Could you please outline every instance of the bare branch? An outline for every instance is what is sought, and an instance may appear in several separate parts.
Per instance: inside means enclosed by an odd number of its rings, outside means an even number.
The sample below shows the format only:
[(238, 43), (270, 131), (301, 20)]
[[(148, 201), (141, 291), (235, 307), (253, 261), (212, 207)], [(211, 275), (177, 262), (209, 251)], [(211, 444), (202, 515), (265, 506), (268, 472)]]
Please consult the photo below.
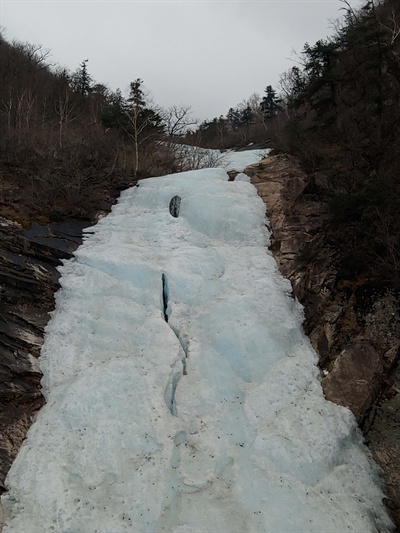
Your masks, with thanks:
[(398, 21), (397, 22), (396, 13), (394, 9), (393, 8), (391, 16), (389, 18), (389, 22), (391, 23), (391, 27), (387, 26), (382, 23), (380, 23), (381, 27), (385, 29), (390, 33), (391, 39), (391, 44), (393, 44), (399, 36), (400, 34), (400, 25)]
[(20, 51), (22, 53), (36, 66), (42, 69), (48, 67), (46, 61), (50, 54), (50, 49), (43, 49), (41, 45), (36, 45), (26, 42), (22, 42), (15, 40), (12, 43), (13, 47)]
[(176, 105), (161, 111), (161, 115), (164, 123), (167, 135), (171, 137), (176, 136), (180, 136), (184, 134), (194, 126), (198, 125), (198, 120), (191, 116), (192, 111), (190, 106), (181, 105), (177, 106)]

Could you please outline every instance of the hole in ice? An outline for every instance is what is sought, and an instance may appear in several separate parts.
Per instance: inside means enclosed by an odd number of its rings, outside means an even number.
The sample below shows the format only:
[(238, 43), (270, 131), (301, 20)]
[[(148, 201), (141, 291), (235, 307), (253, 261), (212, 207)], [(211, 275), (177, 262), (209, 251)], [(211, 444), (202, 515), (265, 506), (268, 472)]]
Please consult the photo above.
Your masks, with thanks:
[(168, 300), (169, 296), (168, 291), (168, 286), (166, 277), (164, 273), (162, 273), (162, 290), (163, 310), (163, 315), (164, 319), (168, 324)]
[(181, 199), (180, 197), (176, 195), (171, 200), (169, 205), (169, 209), (170, 213), (173, 217), (178, 218), (180, 209)]

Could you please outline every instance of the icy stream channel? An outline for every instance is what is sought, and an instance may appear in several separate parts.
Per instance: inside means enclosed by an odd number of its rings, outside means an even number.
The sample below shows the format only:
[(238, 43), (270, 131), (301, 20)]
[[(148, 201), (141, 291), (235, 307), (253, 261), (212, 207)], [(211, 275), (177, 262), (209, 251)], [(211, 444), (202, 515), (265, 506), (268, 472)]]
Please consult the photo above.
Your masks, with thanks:
[(41, 361), (46, 402), (8, 476), (8, 491), (3, 498), (6, 517), (5, 533), (227, 533), (358, 532), (389, 531), (392, 527), (383, 507), (379, 473), (368, 457), (350, 411), (325, 401), (319, 381), (315, 355), (302, 331), (302, 310), (290, 295), (290, 283), (281, 277), (267, 247), (264, 206), (254, 187), (243, 180), (230, 182), (224, 169), (208, 169), (146, 180), (124, 193), (110, 215), (99, 222), (72, 259), (62, 267), (62, 288), (57, 295), (57, 306), (49, 325)]

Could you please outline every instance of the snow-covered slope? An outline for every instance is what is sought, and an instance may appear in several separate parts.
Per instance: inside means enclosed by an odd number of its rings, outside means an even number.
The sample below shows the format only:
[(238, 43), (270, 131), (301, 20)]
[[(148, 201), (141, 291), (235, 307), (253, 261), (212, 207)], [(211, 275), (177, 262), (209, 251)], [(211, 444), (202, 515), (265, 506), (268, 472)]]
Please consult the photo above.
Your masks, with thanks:
[(229, 150), (222, 152), (218, 150), (182, 144), (175, 144), (174, 146), (176, 159), (180, 162), (180, 167), (182, 170), (191, 169), (199, 169), (211, 167), (216, 167), (223, 168), (228, 171), (233, 170), (239, 172), (243, 172), (246, 167), (257, 162), (268, 155), (271, 149), (242, 149), (241, 151)]
[(224, 169), (208, 169), (146, 180), (124, 193), (110, 215), (99, 222), (72, 260), (62, 266), (62, 286), (48, 330), (41, 360), (46, 402), (8, 476), (8, 493), (2, 498), (7, 518), (4, 533), (119, 533), (128, 532), (221, 533), (385, 531), (392, 527), (383, 507), (378, 472), (366, 454), (350, 411), (323, 400), (314, 353), (301, 329), (302, 313), (267, 249), (264, 207), (253, 186), (244, 181), (230, 182)]
[(221, 154), (222, 158), (222, 167), (228, 171), (233, 170), (239, 172), (243, 172), (246, 167), (253, 164), (258, 162), (262, 158), (267, 156), (272, 149), (265, 149), (261, 150), (257, 149), (258, 150), (249, 150), (235, 151), (229, 150)]

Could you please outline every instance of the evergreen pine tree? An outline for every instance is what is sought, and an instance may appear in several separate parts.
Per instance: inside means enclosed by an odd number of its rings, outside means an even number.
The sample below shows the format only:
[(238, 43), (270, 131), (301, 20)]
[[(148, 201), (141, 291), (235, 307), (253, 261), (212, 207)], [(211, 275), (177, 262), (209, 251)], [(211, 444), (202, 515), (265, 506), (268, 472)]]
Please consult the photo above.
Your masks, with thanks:
[(241, 122), (241, 114), (238, 109), (230, 108), (227, 114), (227, 119), (228, 121), (231, 125), (233, 129), (237, 129), (240, 126)]
[(83, 60), (76, 72), (73, 76), (73, 89), (77, 92), (86, 97), (91, 91), (92, 84), (93, 80), (88, 72), (87, 67), (88, 60)]
[(121, 92), (119, 88), (113, 93), (111, 93), (107, 100), (107, 104), (102, 111), (102, 116), (101, 116), (103, 125), (107, 128), (120, 127), (126, 126), (127, 120), (127, 103)]
[(243, 124), (247, 126), (248, 126), (252, 123), (253, 119), (253, 113), (249, 104), (243, 109), (243, 110), (241, 114), (240, 121)]
[(261, 104), (261, 108), (263, 112), (265, 117), (270, 118), (277, 114), (278, 110), (281, 108), (280, 104), (280, 100), (277, 96), (276, 92), (271, 85), (268, 85), (265, 90), (265, 95), (262, 100)]

